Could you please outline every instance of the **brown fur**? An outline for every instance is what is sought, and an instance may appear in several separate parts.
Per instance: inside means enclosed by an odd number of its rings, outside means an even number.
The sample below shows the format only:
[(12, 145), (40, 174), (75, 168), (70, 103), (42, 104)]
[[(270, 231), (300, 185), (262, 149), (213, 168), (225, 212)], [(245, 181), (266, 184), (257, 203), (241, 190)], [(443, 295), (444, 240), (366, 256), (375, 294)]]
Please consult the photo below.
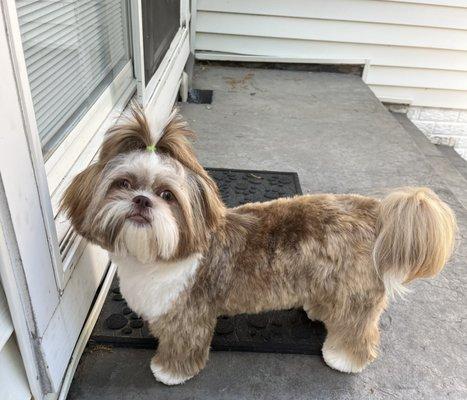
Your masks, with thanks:
[[(416, 278), (434, 275), (443, 267), (452, 252), (456, 227), (453, 212), (429, 189), (412, 188), (398, 190), (382, 201), (357, 195), (310, 195), (246, 205), (227, 210), (220, 199), (216, 185), (197, 161), (188, 138), (192, 136), (185, 123), (176, 117), (171, 120), (157, 144), (158, 150), (185, 169), (190, 202), (182, 201), (172, 210), (181, 233), (181, 241), (172, 259), (183, 258), (198, 251), (203, 258), (189, 286), (174, 302), (170, 310), (150, 324), (151, 332), (160, 339), (154, 362), (162, 367), (165, 373), (188, 378), (199, 372), (206, 363), (217, 316), (303, 307), (310, 318), (324, 321), (328, 333), (323, 349), (326, 361), (336, 368), (332, 361), (333, 354), (346, 359), (350, 365), (339, 369), (354, 372), (359, 371), (376, 357), (379, 340), (378, 321), (387, 304), (387, 276), (397, 278), (400, 284)], [(106, 138), (98, 162), (77, 176), (65, 194), (63, 205), (76, 229), (90, 240), (100, 243), (92, 234), (93, 229), (84, 217), (97, 211), (90, 208), (94, 185), (103, 173), (105, 166), (119, 155), (145, 149), (152, 139), (143, 115), (136, 109), (132, 120), (113, 129)]]

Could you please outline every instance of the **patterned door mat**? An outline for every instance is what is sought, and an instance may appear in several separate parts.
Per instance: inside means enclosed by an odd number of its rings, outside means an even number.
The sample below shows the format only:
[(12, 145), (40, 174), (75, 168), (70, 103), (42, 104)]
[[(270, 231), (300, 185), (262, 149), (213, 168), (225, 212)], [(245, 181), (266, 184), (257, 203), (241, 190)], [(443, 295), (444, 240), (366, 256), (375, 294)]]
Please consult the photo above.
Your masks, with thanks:
[[(212, 343), (212, 349), (222, 351), (239, 351), (304, 354), (320, 355), (325, 335), (325, 329), (322, 323), (309, 321), (303, 310), (293, 309), (294, 310), (268, 312), (255, 315), (244, 314), (233, 317), (219, 317)], [(208, 168), (208, 172), (218, 184), (223, 200), (230, 208), (250, 202), (265, 201), (281, 197), (289, 197), (302, 193), (297, 173), (284, 172), (237, 170), (230, 169)], [(157, 347), (157, 340), (150, 334), (145, 322), (129, 308), (119, 290), (117, 277), (115, 277), (91, 337), (91, 343), (110, 344), (118, 346), (153, 348)]]

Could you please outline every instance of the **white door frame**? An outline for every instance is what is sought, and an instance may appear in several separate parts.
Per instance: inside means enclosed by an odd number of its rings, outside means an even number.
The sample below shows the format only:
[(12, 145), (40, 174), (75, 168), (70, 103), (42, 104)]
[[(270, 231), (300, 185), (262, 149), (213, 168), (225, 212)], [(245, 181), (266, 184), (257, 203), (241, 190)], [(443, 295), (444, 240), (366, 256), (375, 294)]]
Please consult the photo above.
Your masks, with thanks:
[[(0, 201), (1, 251), (0, 273), (8, 301), (27, 375), (35, 398), (42, 399), (45, 393), (52, 391), (52, 383), (44, 365), (36, 338), (40, 338), (44, 332), (59, 300), (54, 276), (38, 274), (35, 270), (37, 263), (51, 265), (52, 259), (47, 239), (46, 227), (43, 218), (41, 202), (34, 165), (38, 161), (32, 159), (34, 143), (28, 141), (26, 132), (29, 128), (24, 117), (24, 104), (21, 98), (20, 87), (15, 69), (11, 37), (7, 35), (9, 19), (12, 3), (1, 0), (3, 14), (0, 23), (0, 91), (4, 100), (0, 108), (0, 124), (5, 128), (0, 131), (0, 176), (2, 188)], [(37, 308), (33, 310), (32, 303), (37, 304)]]
[(131, 0), (131, 6), (132, 24), (131, 24), (133, 48), (135, 75), (137, 81), (138, 95), (138, 99), (141, 103), (146, 111), (149, 124), (152, 129), (158, 130), (163, 125), (170, 113), (173, 105), (177, 98), (181, 80), (182, 73), (189, 55), (190, 47), (190, 34), (189, 30), (190, 16), (189, 0), (180, 0), (180, 26), (157, 70), (151, 78), (146, 86), (145, 81), (143, 39), (142, 14), (142, 9), (141, 0)]

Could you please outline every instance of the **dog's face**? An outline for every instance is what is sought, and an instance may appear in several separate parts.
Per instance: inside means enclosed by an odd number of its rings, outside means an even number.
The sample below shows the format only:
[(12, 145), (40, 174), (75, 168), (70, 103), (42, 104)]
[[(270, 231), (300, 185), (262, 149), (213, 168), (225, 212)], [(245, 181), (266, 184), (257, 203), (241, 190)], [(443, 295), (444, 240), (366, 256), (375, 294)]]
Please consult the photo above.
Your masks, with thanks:
[[(143, 263), (185, 257), (195, 252), (201, 251), (206, 244), (210, 231), (218, 225), (223, 213), (223, 206), (219, 198), (216, 185), (197, 162), (187, 141), (183, 139), (183, 132), (166, 128), (166, 133), (159, 141), (161, 151), (146, 151), (147, 141), (141, 133), (142, 127), (137, 123), (134, 127), (139, 135), (125, 136), (122, 129), (116, 129), (108, 136), (101, 152), (100, 159), (78, 175), (66, 191), (63, 201), (63, 206), (77, 231), (89, 240), (120, 256), (133, 256)], [(146, 140), (138, 144), (140, 137)], [(112, 150), (106, 151), (106, 146)], [(132, 141), (130, 146), (128, 140)]]
[(136, 257), (142, 262), (148, 262), (152, 260), (173, 258), (178, 249), (182, 230), (188, 230), (193, 224), (194, 212), (192, 204), (196, 202), (197, 191), (196, 184), (180, 163), (166, 156), (153, 153), (137, 151), (116, 157), (107, 164), (98, 180), (94, 198), (91, 202), (87, 218), (90, 218), (91, 235), (105, 247), (120, 255), (130, 254)]

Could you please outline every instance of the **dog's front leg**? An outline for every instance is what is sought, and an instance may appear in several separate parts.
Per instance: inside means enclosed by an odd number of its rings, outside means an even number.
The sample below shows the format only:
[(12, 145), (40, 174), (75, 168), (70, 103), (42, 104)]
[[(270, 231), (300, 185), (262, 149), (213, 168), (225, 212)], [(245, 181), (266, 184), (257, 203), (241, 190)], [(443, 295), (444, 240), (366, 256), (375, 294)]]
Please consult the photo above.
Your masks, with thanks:
[(165, 323), (163, 327), (158, 324), (156, 331), (159, 341), (158, 348), (155, 355), (151, 361), (151, 369), (153, 374), (158, 381), (168, 385), (177, 385), (185, 382), (201, 371), (204, 367), (207, 361), (209, 353), (210, 345), (214, 331), (216, 321), (215, 317), (208, 318), (205, 316), (194, 321), (188, 321), (184, 319), (180, 321), (172, 321)]

